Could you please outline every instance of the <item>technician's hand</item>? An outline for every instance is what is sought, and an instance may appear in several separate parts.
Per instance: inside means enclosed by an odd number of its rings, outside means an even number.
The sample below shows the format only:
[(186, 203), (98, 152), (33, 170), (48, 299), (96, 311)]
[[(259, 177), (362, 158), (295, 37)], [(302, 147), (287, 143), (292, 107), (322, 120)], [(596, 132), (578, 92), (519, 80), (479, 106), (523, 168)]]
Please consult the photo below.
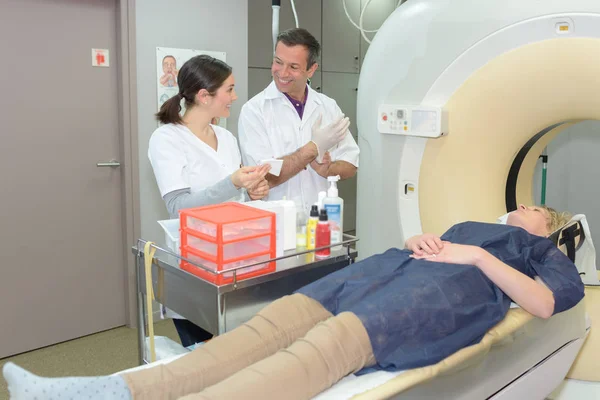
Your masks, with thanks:
[(406, 241), (405, 247), (413, 252), (415, 256), (421, 257), (440, 253), (444, 246), (443, 242), (437, 235), (431, 234), (421, 234), (423, 235), (418, 235), (411, 238)]
[(439, 262), (457, 264), (476, 265), (481, 257), (481, 255), (485, 250), (477, 246), (457, 244), (449, 242), (443, 242), (444, 245), (440, 252), (436, 254), (418, 256), (414, 254), (410, 256), (417, 259), (426, 259), (433, 262)]
[(317, 160), (313, 160), (310, 164), (311, 168), (321, 176), (325, 178), (329, 177), (329, 170), (331, 166), (332, 162), (331, 157), (329, 152), (326, 152), (320, 164)]
[(339, 118), (332, 123), (324, 127), (321, 127), (322, 115), (319, 116), (312, 127), (312, 133), (311, 140), (316, 146), (318, 151), (317, 162), (321, 163), (326, 152), (340, 142), (346, 135), (350, 124), (349, 119), (342, 114)]
[(250, 189), (257, 185), (262, 179), (263, 181), (266, 174), (267, 174), (271, 167), (268, 163), (263, 165), (259, 166), (242, 167), (233, 173), (231, 176), (232, 183), (238, 188), (243, 187), (247, 189)]
[(267, 196), (270, 188), (267, 180), (263, 178), (260, 182), (253, 187), (249, 189), (248, 188), (248, 193), (249, 197), (253, 200), (258, 200), (263, 198)]

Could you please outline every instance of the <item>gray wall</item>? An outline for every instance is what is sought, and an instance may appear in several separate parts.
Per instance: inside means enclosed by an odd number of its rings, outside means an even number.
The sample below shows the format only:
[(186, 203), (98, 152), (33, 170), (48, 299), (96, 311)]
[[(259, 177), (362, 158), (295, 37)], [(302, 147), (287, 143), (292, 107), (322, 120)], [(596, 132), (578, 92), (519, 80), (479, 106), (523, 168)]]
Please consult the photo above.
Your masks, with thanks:
[[(548, 161), (546, 198), (547, 205), (560, 210), (565, 210), (576, 214), (581, 213), (586, 215), (596, 249), (600, 249), (600, 164), (599, 160), (600, 152), (600, 121), (584, 121), (566, 129), (557, 136), (547, 147)], [(534, 199), (539, 205), (541, 198), (541, 164), (539, 160), (534, 175)]]
[(237, 135), (237, 121), (241, 107), (247, 101), (248, 95), (248, 0), (171, 0), (167, 2), (160, 0), (145, 0), (136, 2), (137, 81), (140, 173), (140, 199), (141, 233), (143, 238), (164, 243), (164, 233), (156, 221), (168, 218), (165, 206), (160, 196), (147, 155), (149, 138), (158, 125), (153, 116), (157, 110), (156, 55), (156, 47), (167, 47), (219, 51), (226, 51), (227, 63), (233, 67), (236, 83), (236, 91), (239, 98), (233, 105), (227, 124), (229, 130)]

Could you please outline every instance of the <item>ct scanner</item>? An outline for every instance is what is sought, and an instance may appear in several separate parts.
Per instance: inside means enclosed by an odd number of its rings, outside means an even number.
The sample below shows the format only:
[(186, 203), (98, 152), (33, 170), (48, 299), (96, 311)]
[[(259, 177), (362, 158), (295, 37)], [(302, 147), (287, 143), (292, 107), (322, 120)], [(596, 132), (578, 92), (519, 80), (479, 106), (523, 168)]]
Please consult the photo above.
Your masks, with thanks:
[[(531, 184), (535, 163), (544, 146), (564, 127), (579, 120), (600, 118), (600, 2), (593, 0), (510, 0), (506, 1), (430, 0), (410, 0), (400, 7), (383, 24), (369, 48), (360, 75), (357, 108), (357, 119), (361, 154), (358, 182), (357, 232), (360, 238), (359, 253), (363, 257), (402, 245), (407, 237), (423, 232), (441, 233), (455, 223), (468, 220), (493, 221), (519, 203), (532, 204)], [(411, 136), (411, 130), (397, 134), (382, 133), (382, 117), (390, 110), (405, 110), (410, 123), (411, 110), (440, 112), (435, 133), (416, 132), (431, 137)], [(510, 174), (514, 159), (530, 139), (544, 132), (523, 156), (516, 173)]]
[[(357, 220), (358, 250), (361, 258), (402, 245), (407, 238), (423, 232), (442, 233), (455, 223), (469, 220), (493, 222), (519, 203), (533, 204), (532, 181), (536, 161), (547, 143), (565, 127), (582, 120), (600, 120), (600, 2), (596, 0), (508, 0), (504, 1), (436, 0), (410, 0), (397, 9), (383, 24), (369, 48), (360, 75), (357, 108), (357, 120), (361, 153), (358, 177)], [(561, 383), (591, 327), (582, 311), (567, 323), (580, 326), (545, 353), (495, 357), (516, 368), (524, 357), (537, 358), (535, 366), (505, 377), (504, 387), (499, 377), (506, 371), (483, 363), (478, 384), (488, 387), (477, 392), (469, 388), (445, 389), (451, 381), (455, 387), (469, 385), (474, 374), (459, 374), (439, 385), (432, 383), (422, 389), (406, 393), (407, 398), (429, 398), (426, 394), (444, 393), (452, 398), (543, 398), (549, 394), (540, 387)], [(559, 334), (539, 339), (540, 346)]]

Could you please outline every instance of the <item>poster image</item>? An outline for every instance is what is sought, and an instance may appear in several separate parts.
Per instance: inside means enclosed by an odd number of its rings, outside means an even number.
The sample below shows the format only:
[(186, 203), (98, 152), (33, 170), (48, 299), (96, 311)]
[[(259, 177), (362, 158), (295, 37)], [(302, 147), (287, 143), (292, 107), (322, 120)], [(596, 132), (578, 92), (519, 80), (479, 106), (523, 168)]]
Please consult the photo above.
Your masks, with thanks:
[[(226, 52), (209, 51), (189, 49), (168, 48), (164, 47), (156, 47), (157, 76), (157, 111), (161, 107), (163, 103), (173, 96), (177, 95), (179, 91), (177, 77), (179, 70), (184, 63), (191, 58), (198, 55), (205, 54), (226, 62)], [(226, 119), (221, 119), (218, 124), (226, 129)], [(182, 113), (185, 112), (185, 107), (182, 102)]]

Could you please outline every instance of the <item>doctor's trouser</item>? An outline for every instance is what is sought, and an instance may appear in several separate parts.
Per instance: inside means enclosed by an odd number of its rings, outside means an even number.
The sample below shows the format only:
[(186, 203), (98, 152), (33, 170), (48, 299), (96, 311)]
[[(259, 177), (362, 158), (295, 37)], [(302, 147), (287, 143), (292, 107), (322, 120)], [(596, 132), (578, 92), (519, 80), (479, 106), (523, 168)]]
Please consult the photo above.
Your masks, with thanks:
[(266, 307), (248, 322), (233, 330), (215, 338), (192, 352), (170, 363), (123, 375), (134, 399), (223, 399), (309, 399), (332, 385), (346, 375), (375, 364), (375, 360), (367, 332), (362, 323), (354, 313), (346, 312), (334, 316), (315, 300), (301, 294), (294, 294), (277, 300)]

